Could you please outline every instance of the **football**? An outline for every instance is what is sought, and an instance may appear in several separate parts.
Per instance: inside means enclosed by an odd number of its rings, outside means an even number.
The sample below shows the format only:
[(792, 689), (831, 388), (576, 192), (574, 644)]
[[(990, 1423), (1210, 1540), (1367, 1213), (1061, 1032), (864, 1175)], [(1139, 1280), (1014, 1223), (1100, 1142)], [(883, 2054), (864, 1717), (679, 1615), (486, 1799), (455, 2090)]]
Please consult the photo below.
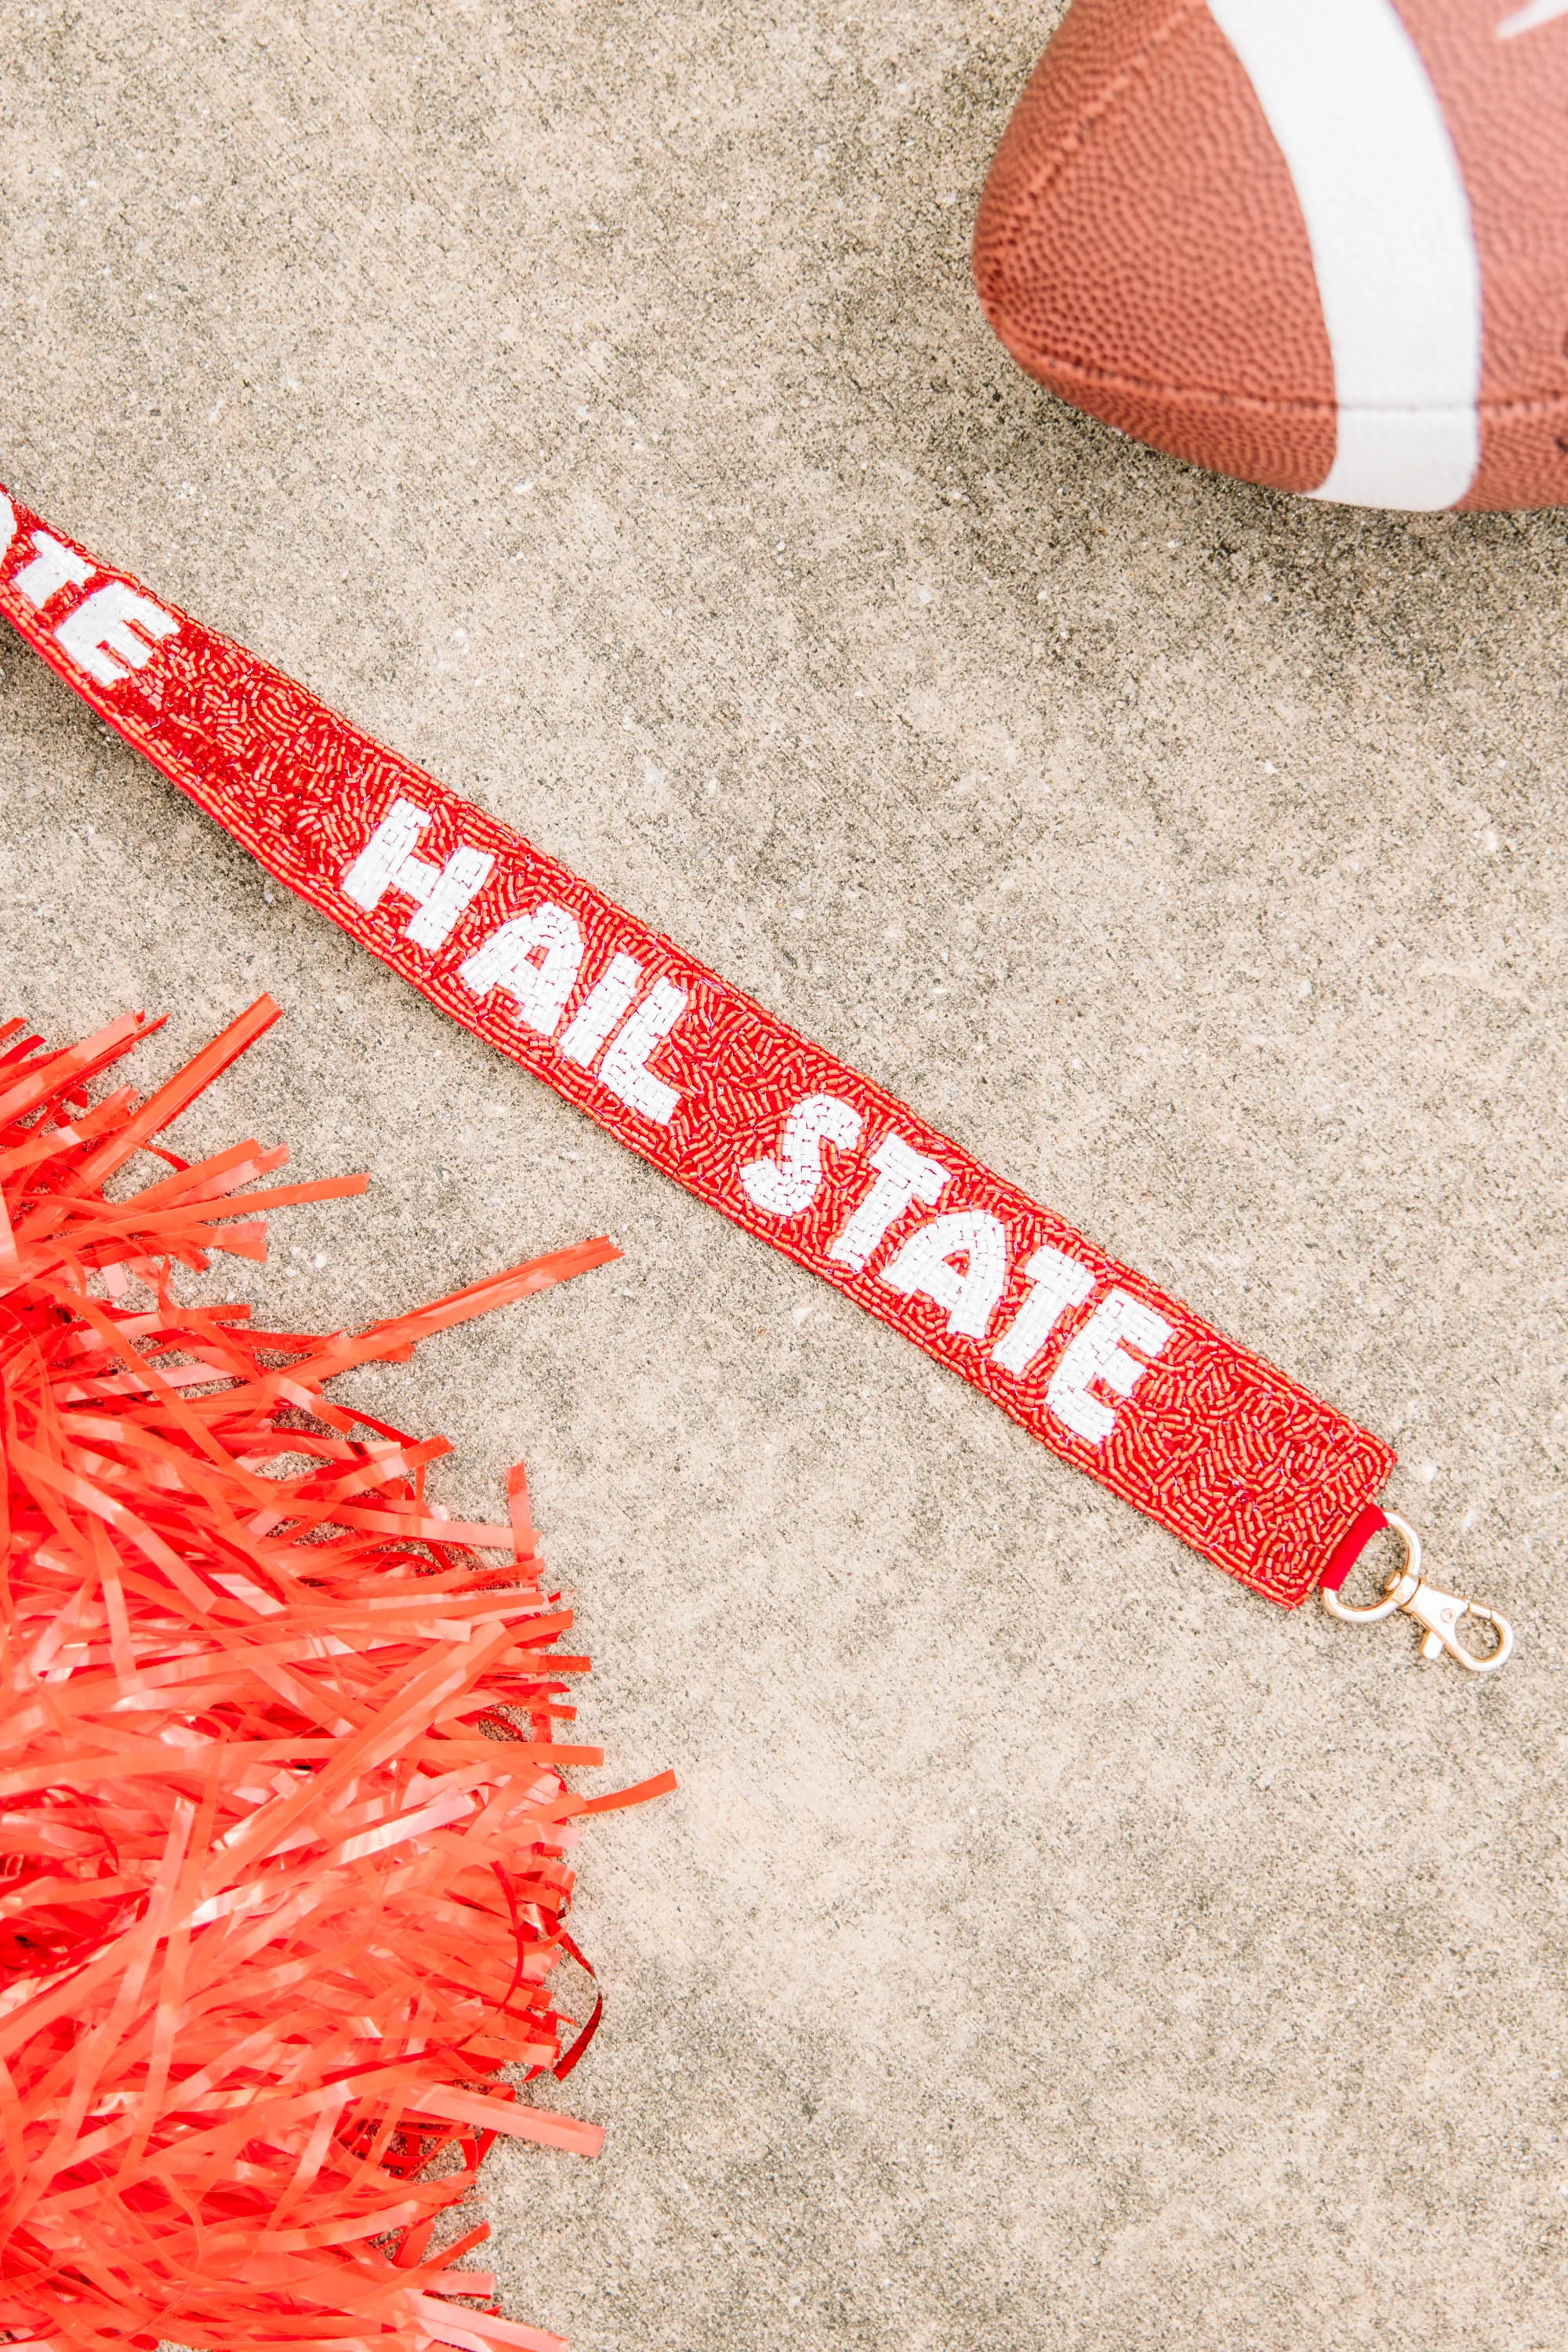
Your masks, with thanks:
[(1568, 503), (1568, 0), (1088, 0), (1073, 1), (1019, 102), (993, 163), (976, 226), (973, 268), (984, 313), (1016, 361), (1056, 394), (1173, 457), (1272, 488), (1362, 506), (1405, 509), (1523, 509)]

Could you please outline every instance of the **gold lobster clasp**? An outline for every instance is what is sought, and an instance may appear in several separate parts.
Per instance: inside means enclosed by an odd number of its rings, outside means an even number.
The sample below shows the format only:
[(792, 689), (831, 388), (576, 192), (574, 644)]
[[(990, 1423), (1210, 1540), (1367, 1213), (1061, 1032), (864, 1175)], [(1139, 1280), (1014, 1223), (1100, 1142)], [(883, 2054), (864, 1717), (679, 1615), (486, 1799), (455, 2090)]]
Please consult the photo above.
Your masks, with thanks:
[[(1398, 1610), (1413, 1617), (1426, 1629), (1419, 1651), (1422, 1657), (1433, 1661), (1446, 1653), (1470, 1674), (1492, 1673), (1507, 1662), (1513, 1649), (1512, 1627), (1502, 1616), (1474, 1602), (1441, 1592), (1421, 1578), (1422, 1544), (1415, 1528), (1395, 1514), (1385, 1513), (1385, 1522), (1406, 1547), (1404, 1565), (1392, 1570), (1384, 1581), (1383, 1601), (1363, 1608), (1343, 1603), (1335, 1591), (1320, 1588), (1323, 1605), (1330, 1614), (1346, 1622), (1369, 1623), (1382, 1621)], [(1486, 1655), (1476, 1655), (1458, 1639), (1458, 1626), (1467, 1616), (1489, 1623), (1496, 1636), (1495, 1647)]]

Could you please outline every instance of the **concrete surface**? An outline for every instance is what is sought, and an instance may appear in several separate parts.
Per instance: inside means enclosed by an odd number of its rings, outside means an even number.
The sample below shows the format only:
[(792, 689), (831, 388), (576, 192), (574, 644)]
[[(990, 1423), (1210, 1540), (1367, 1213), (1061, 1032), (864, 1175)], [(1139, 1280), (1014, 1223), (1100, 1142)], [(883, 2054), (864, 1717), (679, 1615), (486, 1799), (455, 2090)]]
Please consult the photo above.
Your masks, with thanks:
[(1563, 518), (1394, 520), (1294, 503), (1194, 475), (1071, 415), (1014, 373), (971, 300), (965, 243), (984, 163), (1053, 16), (986, 0), (309, 5), (48, 0), (0, 9), (0, 477), (63, 527), (264, 653), (611, 889), (1135, 1262), (1400, 1444), (1394, 1495), (1430, 1536), (1432, 1573), (1515, 1614), (1519, 1658), (1489, 1685), (1416, 1661), (1415, 1633), (1277, 1613), (1057, 1464), (964, 1388), (658, 1179), (280, 895), (13, 646), (0, 646), (5, 995), (60, 1034), (138, 1001), (172, 1010), (151, 1075), (266, 986), (291, 1015), (187, 1130), (287, 1136), (308, 1173), (369, 1165), (371, 1198), (298, 1214), (259, 1291), (331, 1326), (607, 1227), (626, 1265), (441, 1343), (376, 1392), (458, 1444), (446, 1498), (479, 1510), (520, 1454), (597, 1664), (584, 1717), (625, 1778), (674, 1764), (679, 1797), (594, 1830), (577, 1924), (608, 1980), (609, 2020), (571, 2094), (611, 2135), (601, 2163), (503, 2149), (488, 2183), (507, 2306), (593, 2352), (1556, 2352), (1564, 2323), (1563, 1748)]

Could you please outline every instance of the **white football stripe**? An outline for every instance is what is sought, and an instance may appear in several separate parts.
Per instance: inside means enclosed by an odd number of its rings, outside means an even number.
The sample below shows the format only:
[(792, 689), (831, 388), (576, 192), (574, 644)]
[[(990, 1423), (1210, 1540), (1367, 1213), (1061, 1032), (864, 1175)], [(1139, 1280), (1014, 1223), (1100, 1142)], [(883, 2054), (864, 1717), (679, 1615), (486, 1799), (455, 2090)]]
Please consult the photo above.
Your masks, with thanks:
[(1497, 27), (1498, 38), (1511, 38), (1556, 20), (1568, 13), (1568, 0), (1529, 0), (1529, 4), (1517, 9), (1503, 18)]
[(1208, 0), (1211, 14), (1241, 60), (1292, 175), (1308, 232), (1334, 369), (1340, 424), (1334, 465), (1316, 497), (1407, 510), (1448, 508), (1468, 488), (1479, 456), (1480, 276), (1466, 190), (1447, 124), (1424, 64), (1390, 0)]

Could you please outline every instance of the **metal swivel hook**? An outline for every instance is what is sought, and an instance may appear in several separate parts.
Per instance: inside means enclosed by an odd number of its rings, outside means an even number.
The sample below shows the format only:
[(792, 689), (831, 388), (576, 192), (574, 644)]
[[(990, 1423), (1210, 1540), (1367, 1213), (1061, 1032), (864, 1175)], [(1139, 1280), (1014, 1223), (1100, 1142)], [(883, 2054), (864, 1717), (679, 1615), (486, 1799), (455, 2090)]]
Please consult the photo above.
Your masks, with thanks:
[[(1336, 1591), (1320, 1587), (1323, 1605), (1330, 1614), (1346, 1622), (1373, 1623), (1386, 1618), (1397, 1610), (1412, 1616), (1426, 1629), (1419, 1652), (1423, 1658), (1435, 1660), (1446, 1653), (1467, 1671), (1479, 1675), (1495, 1671), (1507, 1662), (1513, 1649), (1513, 1631), (1505, 1617), (1469, 1601), (1444, 1593), (1424, 1580), (1420, 1573), (1422, 1545), (1418, 1534), (1407, 1522), (1393, 1513), (1385, 1513), (1386, 1524), (1405, 1544), (1405, 1562), (1385, 1579), (1382, 1601), (1362, 1608), (1342, 1603)], [(1457, 1628), (1467, 1616), (1489, 1623), (1496, 1635), (1496, 1647), (1486, 1656), (1477, 1656), (1458, 1641)]]

